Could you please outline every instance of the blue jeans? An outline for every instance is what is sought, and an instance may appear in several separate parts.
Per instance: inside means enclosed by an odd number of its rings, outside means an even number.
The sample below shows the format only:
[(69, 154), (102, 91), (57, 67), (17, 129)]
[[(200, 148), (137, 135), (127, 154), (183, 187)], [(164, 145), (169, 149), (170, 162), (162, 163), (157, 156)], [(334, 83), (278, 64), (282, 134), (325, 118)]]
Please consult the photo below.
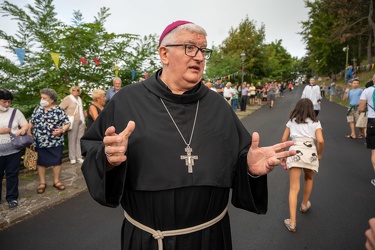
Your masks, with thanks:
[(236, 111), (238, 104), (238, 99), (232, 99), (232, 104), (231, 102), (232, 108), (235, 112)]
[(17, 200), (19, 195), (18, 185), (19, 181), (18, 177), (20, 168), (20, 163), (22, 154), (22, 150), (18, 152), (10, 155), (2, 156), (0, 156), (0, 198), (1, 200), (2, 190), (2, 180), (4, 176), (4, 172), (5, 173), (6, 179), (6, 201), (9, 202), (13, 200)]

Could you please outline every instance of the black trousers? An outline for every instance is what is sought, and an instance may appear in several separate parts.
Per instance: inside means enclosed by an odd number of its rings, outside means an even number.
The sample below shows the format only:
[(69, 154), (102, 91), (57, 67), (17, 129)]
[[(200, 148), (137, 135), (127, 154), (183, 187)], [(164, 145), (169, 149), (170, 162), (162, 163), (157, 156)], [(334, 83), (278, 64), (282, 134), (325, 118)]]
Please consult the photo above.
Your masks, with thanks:
[(246, 111), (247, 100), (247, 96), (242, 96), (241, 99), (240, 103), (241, 111)]

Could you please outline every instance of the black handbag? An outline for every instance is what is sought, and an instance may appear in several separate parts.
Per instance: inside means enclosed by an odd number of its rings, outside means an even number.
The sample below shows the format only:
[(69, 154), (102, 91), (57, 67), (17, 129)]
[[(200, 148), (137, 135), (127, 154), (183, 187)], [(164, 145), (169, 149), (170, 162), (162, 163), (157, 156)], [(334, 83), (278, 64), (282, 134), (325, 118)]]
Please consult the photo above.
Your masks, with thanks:
[[(14, 148), (18, 150), (20, 150), (29, 146), (33, 143), (33, 138), (26, 134), (17, 136), (14, 134), (10, 133), (11, 143)], [(11, 117), (9, 121), (8, 127), (11, 129), (12, 125), (15, 115), (17, 109), (13, 109), (13, 111)]]

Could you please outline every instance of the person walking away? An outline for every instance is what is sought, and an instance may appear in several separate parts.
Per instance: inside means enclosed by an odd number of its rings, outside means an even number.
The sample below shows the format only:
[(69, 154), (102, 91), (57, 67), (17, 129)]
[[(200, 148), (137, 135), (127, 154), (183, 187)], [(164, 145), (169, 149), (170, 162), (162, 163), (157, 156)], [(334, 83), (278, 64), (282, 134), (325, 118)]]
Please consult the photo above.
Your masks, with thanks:
[(81, 148), (80, 141), (85, 131), (85, 120), (86, 112), (83, 111), (83, 104), (81, 98), (79, 97), (80, 93), (80, 88), (77, 86), (72, 86), (70, 89), (70, 95), (66, 96), (62, 101), (59, 106), (64, 109), (69, 116), (74, 116), (74, 120), (73, 124), (72, 129), (68, 131), (68, 143), (69, 155), (70, 163), (73, 164), (77, 163), (82, 164), (83, 160), (81, 154)]
[(89, 129), (95, 120), (96, 120), (100, 113), (104, 108), (104, 106), (106, 102), (105, 91), (100, 89), (97, 89), (93, 91), (92, 96), (93, 102), (89, 107), (88, 115), (87, 118), (88, 118), (87, 125), (87, 129)]
[(106, 106), (97, 120), (82, 138), (83, 151), (86, 157), (82, 169), (90, 193), (100, 204), (112, 207), (123, 205), (125, 217), (122, 229), (122, 250), (137, 249), (150, 250), (166, 248), (173, 250), (182, 249), (213, 249), (217, 250), (232, 249), (229, 215), (227, 210), (230, 194), (232, 205), (258, 213), (265, 213), (267, 206), (267, 173), (280, 163), (281, 158), (294, 155), (295, 151), (282, 151), (292, 145), (292, 141), (281, 143), (268, 147), (259, 148), (260, 141), (259, 134), (255, 133), (251, 136), (232, 109), (221, 96), (205, 87), (201, 81), (205, 65), (212, 52), (207, 46), (206, 31), (201, 27), (193, 23), (181, 20), (172, 23), (165, 28), (160, 37), (158, 52), (163, 67), (143, 82), (129, 85), (120, 90)]
[(270, 103), (270, 109), (272, 109), (274, 105), (275, 99), (277, 88), (277, 87), (274, 82), (271, 82), (269, 85), (268, 92), (268, 96)]
[(121, 78), (117, 77), (114, 77), (113, 80), (113, 86), (107, 90), (106, 95), (106, 102), (109, 102), (116, 93), (120, 90), (122, 85), (122, 81)]
[(360, 100), (360, 97), (363, 91), (359, 86), (360, 82), (358, 78), (354, 78), (352, 81), (351, 85), (351, 89), (350, 91), (347, 87), (343, 96), (343, 100), (349, 100), (349, 106), (347, 112), (347, 121), (349, 125), (351, 132), (350, 134), (345, 136), (347, 138), (355, 139), (356, 138), (362, 139), (364, 136), (364, 130), (363, 128), (359, 128), (359, 134), (357, 138), (355, 130), (355, 125), (358, 120), (359, 117), (358, 108)]
[[(303, 170), (304, 174), (304, 189), (302, 202), (300, 208), (301, 213), (305, 213), (311, 208), (310, 196), (312, 191), (313, 185), (314, 174), (318, 172), (319, 165), (324, 147), (324, 140), (321, 125), (315, 114), (312, 102), (307, 98), (301, 98), (296, 104), (290, 115), (281, 141), (283, 142), (287, 141), (289, 137), (294, 141), (294, 145), (290, 149), (296, 150), (296, 155), (282, 160), (285, 168), (289, 170), (289, 179), (290, 183), (289, 196), (289, 218), (284, 220), (285, 225), (290, 232), (295, 232), (297, 223), (296, 215), (298, 194), (300, 190), (300, 177)], [(317, 145), (314, 142), (316, 139)]]
[(21, 111), (17, 109), (11, 125), (10, 122), (14, 108), (10, 107), (11, 103), (13, 100), (13, 94), (9, 91), (5, 89), (0, 89), (0, 203), (2, 199), (2, 185), (4, 174), (6, 179), (6, 200), (10, 209), (15, 209), (18, 205), (19, 189), (18, 189), (20, 165), (22, 153), (22, 150), (13, 148), (11, 141), (10, 133), (17, 135), (15, 136), (23, 135), (28, 131), (28, 123)]
[[(364, 112), (366, 106), (368, 106), (368, 116), (366, 132), (366, 140), (367, 148), (372, 150), (371, 151), (371, 162), (373, 167), (374, 173), (374, 178), (372, 179), (371, 180), (371, 184), (375, 186), (375, 119), (374, 99), (374, 95), (375, 85), (372, 85), (364, 90), (361, 95), (360, 98), (360, 103), (358, 108), (358, 112), (360, 113)], [(375, 83), (375, 73), (372, 78), (373, 83)]]
[(305, 87), (302, 94), (301, 99), (304, 98), (309, 98), (312, 102), (314, 107), (314, 111), (316, 115), (317, 117), (319, 113), (321, 108), (321, 100), (322, 98), (320, 94), (320, 87), (316, 85), (315, 84), (315, 80), (314, 78), (310, 78), (309, 85), (305, 86)]
[(61, 107), (57, 106), (58, 96), (56, 92), (53, 89), (45, 88), (40, 91), (41, 100), (40, 103), (34, 110), (29, 121), (29, 127), (28, 134), (34, 137), (36, 152), (37, 150), (38, 156), (37, 165), (40, 184), (37, 189), (37, 193), (40, 194), (44, 193), (47, 187), (46, 178), (46, 167), (52, 167), (53, 171), (53, 187), (60, 191), (65, 190), (65, 185), (60, 180), (61, 167), (64, 144), (64, 134), (70, 126), (70, 122), (66, 113)]
[(279, 89), (280, 97), (284, 97), (284, 91), (286, 88), (286, 82), (281, 82), (280, 85)]

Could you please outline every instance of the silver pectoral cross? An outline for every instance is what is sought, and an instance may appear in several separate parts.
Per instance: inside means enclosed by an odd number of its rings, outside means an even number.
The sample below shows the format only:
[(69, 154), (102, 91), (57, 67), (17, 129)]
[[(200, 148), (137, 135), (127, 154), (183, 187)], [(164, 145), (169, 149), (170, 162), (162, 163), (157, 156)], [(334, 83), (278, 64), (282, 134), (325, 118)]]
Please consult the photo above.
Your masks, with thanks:
[(188, 167), (188, 173), (193, 173), (194, 160), (198, 160), (198, 156), (196, 155), (191, 155), (192, 151), (193, 151), (191, 147), (189, 146), (188, 145), (185, 149), (185, 153), (186, 151), (187, 155), (181, 155), (181, 160), (185, 160), (186, 167), (187, 165)]

